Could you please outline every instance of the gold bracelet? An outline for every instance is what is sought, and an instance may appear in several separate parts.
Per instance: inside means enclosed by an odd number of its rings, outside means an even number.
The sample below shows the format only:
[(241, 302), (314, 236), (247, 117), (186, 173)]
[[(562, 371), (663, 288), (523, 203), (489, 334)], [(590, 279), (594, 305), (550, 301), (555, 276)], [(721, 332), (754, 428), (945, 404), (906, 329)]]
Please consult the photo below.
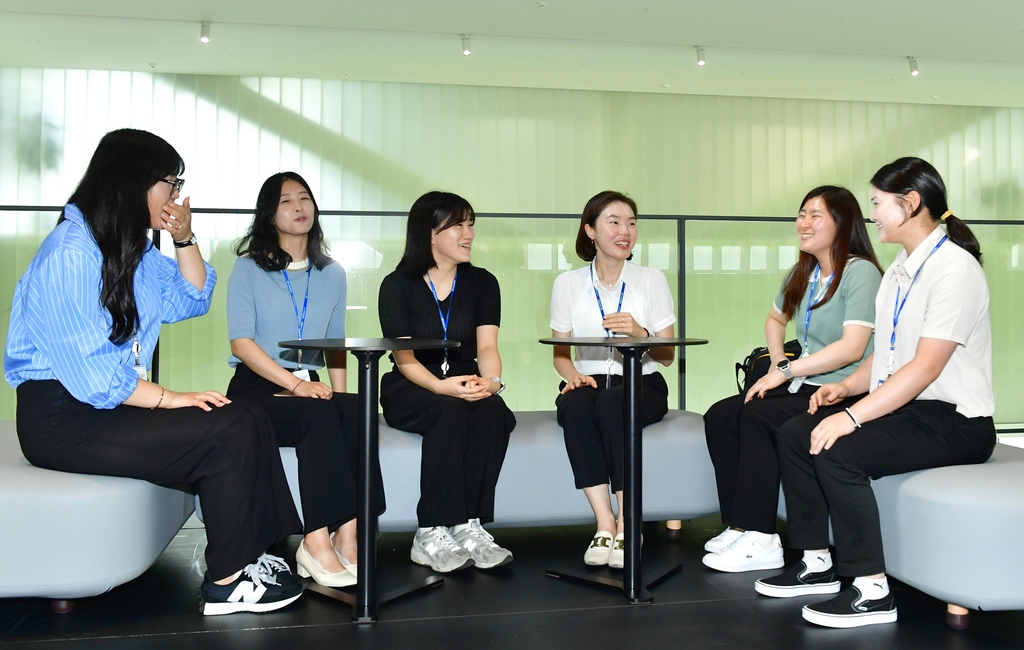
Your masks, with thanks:
[(161, 394), (157, 404), (153, 407), (152, 406), (151, 410), (154, 410), (158, 409), (161, 405), (165, 395), (165, 388), (161, 386)]

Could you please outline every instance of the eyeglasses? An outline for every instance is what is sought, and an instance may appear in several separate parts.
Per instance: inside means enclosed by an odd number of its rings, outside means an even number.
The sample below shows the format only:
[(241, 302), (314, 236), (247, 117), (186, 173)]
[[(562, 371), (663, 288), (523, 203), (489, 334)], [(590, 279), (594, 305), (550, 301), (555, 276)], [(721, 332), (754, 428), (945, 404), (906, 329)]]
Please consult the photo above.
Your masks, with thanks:
[(180, 192), (186, 180), (182, 178), (178, 178), (174, 180), (160, 179), (161, 182), (165, 182), (172, 186), (174, 192), (175, 191)]

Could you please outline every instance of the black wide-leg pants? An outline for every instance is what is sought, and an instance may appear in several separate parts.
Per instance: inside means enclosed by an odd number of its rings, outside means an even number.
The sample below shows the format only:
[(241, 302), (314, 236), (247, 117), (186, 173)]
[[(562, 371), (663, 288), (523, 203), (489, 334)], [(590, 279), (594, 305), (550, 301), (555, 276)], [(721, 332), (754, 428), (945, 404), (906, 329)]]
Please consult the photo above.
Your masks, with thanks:
[[(599, 388), (583, 386), (557, 396), (555, 404), (558, 424), (562, 427), (567, 452), (573, 472), (576, 489), (610, 484), (614, 492), (623, 491), (623, 424), (624, 392), (621, 375), (612, 375), (610, 388), (605, 388), (605, 376), (595, 376)], [(642, 376), (642, 390), (641, 421), (643, 428), (662, 420), (667, 413), (668, 387), (662, 375), (656, 372)], [(562, 382), (559, 389), (564, 388), (566, 382)]]
[(23, 382), (17, 389), (17, 431), (25, 458), (35, 466), (58, 471), (128, 477), (198, 494), (202, 504), (207, 536), (206, 558), (210, 577), (217, 580), (230, 576), (258, 558), (268, 547), (302, 529), (282, 467), (272, 425), (265, 414), (236, 403), (206, 411), (196, 407), (167, 410), (154, 410), (123, 405), (110, 409), (99, 409), (75, 399), (57, 380)]
[[(284, 389), (260, 376), (243, 364), (238, 364), (226, 394), (233, 400), (241, 400), (266, 412), (273, 424), (278, 447), (295, 447), (298, 464), (298, 474), (304, 529), (308, 533), (326, 527), (332, 532), (340, 526), (356, 517), (358, 480), (358, 395), (335, 392), (330, 400), (295, 397), (274, 397)], [(383, 484), (378, 462), (377, 467), (378, 503), (383, 513), (385, 505)], [(310, 371), (311, 381), (320, 381), (316, 371)]]
[(717, 402), (709, 408), (704, 417), (707, 446), (715, 469), (722, 521), (729, 526), (771, 534), (775, 533), (780, 479), (776, 447), (776, 435), (778, 428), (791, 418), (807, 412), (810, 397), (819, 387), (805, 384), (795, 393), (790, 393), (787, 384), (767, 392), (763, 398), (754, 397), (749, 403), (744, 404), (744, 394), (735, 395)]
[(845, 576), (866, 576), (884, 572), (885, 567), (878, 511), (870, 479), (935, 467), (986, 462), (997, 442), (992, 417), (968, 418), (958, 413), (953, 404), (935, 400), (915, 400), (887, 416), (863, 424), (862, 428), (838, 439), (831, 448), (813, 456), (809, 452), (811, 432), (821, 420), (852, 404), (848, 399), (843, 405), (821, 409), (815, 415), (801, 415), (790, 420), (778, 431), (778, 448), (782, 482), (787, 506), (789, 547), (805, 550), (823, 549), (829, 546), (828, 525), (831, 514), (838, 573)]
[(389, 426), (423, 436), (421, 456), (420, 499), (417, 508), (418, 525), (423, 528), (464, 524), (470, 519), (479, 518), (483, 524), (493, 521), (495, 490), (508, 445), (510, 435), (516, 424), (514, 415), (500, 396), (493, 396), (474, 402), (437, 394), (413, 384), (396, 370), (385, 375), (381, 388), (381, 400), (384, 418)]

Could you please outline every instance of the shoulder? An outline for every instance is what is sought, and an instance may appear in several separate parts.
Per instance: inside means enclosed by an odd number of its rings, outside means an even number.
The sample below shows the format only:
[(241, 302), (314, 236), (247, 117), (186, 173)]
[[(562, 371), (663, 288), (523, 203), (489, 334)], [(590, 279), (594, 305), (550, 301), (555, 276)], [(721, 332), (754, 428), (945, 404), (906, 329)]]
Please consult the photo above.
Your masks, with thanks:
[(883, 274), (874, 264), (867, 260), (860, 258), (852, 258), (847, 264), (844, 270), (841, 282), (846, 283), (879, 283)]
[(641, 281), (650, 284), (667, 284), (667, 279), (664, 273), (660, 270), (655, 268), (630, 264), (630, 272)]
[(399, 291), (404, 292), (410, 284), (410, 278), (401, 270), (397, 269), (384, 277), (380, 286), (380, 292), (382, 296), (389, 292)]
[(554, 287), (560, 289), (568, 289), (576, 287), (589, 282), (589, 266), (582, 266), (584, 267), (563, 272), (556, 276), (554, 283)]
[(255, 276), (259, 273), (267, 273), (258, 267), (254, 260), (247, 256), (237, 257), (232, 268), (231, 278), (242, 277), (251, 277)]
[(329, 259), (321, 269), (315, 269), (317, 273), (329, 278), (344, 278), (346, 274), (344, 267), (335, 260)]
[(972, 254), (951, 241), (947, 241), (936, 253), (935, 257), (942, 262), (935, 265), (937, 276), (944, 279), (950, 279), (954, 278), (961, 282), (975, 286), (984, 286), (987, 291), (987, 281), (982, 267)]
[(489, 271), (481, 267), (474, 266), (471, 264), (460, 264), (458, 270), (460, 277), (465, 277), (467, 282), (473, 285), (478, 286), (486, 290), (497, 289), (499, 284), (497, 278)]

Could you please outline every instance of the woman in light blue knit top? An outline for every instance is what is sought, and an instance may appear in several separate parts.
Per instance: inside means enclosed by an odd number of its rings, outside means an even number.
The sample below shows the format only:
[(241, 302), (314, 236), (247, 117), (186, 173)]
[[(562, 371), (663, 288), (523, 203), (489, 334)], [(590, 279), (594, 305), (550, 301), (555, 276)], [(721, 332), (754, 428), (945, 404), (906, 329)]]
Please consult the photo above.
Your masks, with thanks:
[(274, 425), (279, 446), (295, 447), (299, 465), (300, 493), (305, 536), (295, 556), (299, 574), (326, 586), (347, 586), (356, 582), (356, 501), (358, 477), (356, 423), (358, 403), (355, 395), (346, 394), (345, 353), (325, 359), (330, 386), (320, 380), (317, 370), (325, 367), (323, 355), (281, 349), (276, 343), (285, 339), (343, 338), (345, 334), (346, 275), (344, 269), (327, 255), (315, 200), (307, 183), (293, 171), (271, 175), (259, 193), (254, 219), (246, 235), (236, 246), (237, 260), (228, 283), (228, 326), (232, 355), (228, 363), (236, 370), (228, 389), (229, 397), (254, 403), (267, 412)]

